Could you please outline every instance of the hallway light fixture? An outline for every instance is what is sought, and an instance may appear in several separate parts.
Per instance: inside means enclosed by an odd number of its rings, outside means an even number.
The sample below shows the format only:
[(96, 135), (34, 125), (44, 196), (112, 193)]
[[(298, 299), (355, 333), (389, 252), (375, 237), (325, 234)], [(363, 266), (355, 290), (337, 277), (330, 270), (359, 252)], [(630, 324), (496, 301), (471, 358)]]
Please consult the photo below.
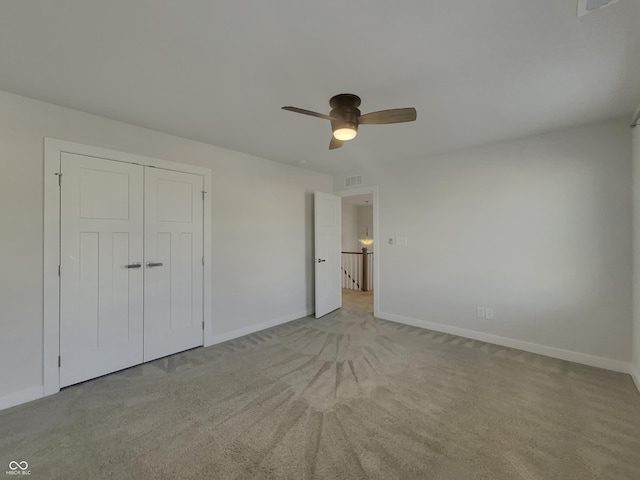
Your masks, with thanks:
[[(368, 246), (372, 244), (373, 244), (373, 239), (366, 238), (364, 239), (359, 239), (359, 242), (363, 244)], [(368, 238), (368, 234), (367, 232), (367, 236)]]

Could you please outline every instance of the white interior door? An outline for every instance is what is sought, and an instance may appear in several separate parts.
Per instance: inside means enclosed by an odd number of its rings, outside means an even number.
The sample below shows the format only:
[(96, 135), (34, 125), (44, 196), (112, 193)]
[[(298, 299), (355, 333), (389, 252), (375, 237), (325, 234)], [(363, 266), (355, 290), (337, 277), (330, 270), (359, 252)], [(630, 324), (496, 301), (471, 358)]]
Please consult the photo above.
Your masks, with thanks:
[(144, 362), (202, 345), (203, 339), (203, 176), (177, 172), (155, 168), (145, 168), (145, 241)]
[(341, 307), (342, 300), (341, 287), (341, 197), (321, 192), (315, 192), (314, 206), (315, 264), (315, 317), (320, 318), (328, 313)]
[(60, 344), (60, 386), (63, 387), (141, 363), (143, 356), (143, 234), (143, 167), (135, 165), (73, 154), (63, 153), (61, 157), (61, 213)]

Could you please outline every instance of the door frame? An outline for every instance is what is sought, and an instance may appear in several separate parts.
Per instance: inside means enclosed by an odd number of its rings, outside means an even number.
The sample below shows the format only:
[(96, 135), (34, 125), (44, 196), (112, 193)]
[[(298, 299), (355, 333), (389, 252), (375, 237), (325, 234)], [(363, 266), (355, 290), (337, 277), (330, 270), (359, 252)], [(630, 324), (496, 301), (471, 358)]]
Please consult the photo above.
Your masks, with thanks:
[(381, 249), (382, 243), (379, 231), (379, 193), (377, 184), (369, 186), (359, 187), (334, 191), (334, 194), (343, 198), (346, 197), (367, 194), (372, 194), (373, 200), (373, 235), (376, 245), (374, 252), (373, 264), (374, 290), (374, 316), (379, 317), (379, 300), (381, 296), (381, 285), (379, 275), (380, 257), (382, 253)]
[(203, 276), (203, 318), (204, 324), (203, 345), (208, 346), (213, 344), (212, 298), (212, 205), (211, 198), (212, 176), (211, 169), (92, 146), (44, 137), (44, 212), (43, 285), (43, 396), (57, 393), (60, 389), (58, 358), (60, 354), (60, 279), (59, 275), (60, 255), (60, 216), (61, 212), (60, 193), (60, 163), (62, 153), (70, 153), (144, 166), (195, 174), (203, 176), (205, 196), (203, 226), (203, 254), (205, 258)]

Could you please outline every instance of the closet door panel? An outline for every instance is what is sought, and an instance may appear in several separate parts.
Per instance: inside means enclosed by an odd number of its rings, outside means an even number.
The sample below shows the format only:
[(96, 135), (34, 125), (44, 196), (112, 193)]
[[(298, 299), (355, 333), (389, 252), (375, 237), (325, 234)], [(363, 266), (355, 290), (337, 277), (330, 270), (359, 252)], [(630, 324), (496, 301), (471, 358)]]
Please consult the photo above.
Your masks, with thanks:
[(67, 386), (141, 363), (143, 358), (143, 187), (143, 167), (136, 165), (63, 152), (61, 159), (61, 222), (60, 333), (60, 386)]
[(198, 346), (203, 345), (203, 311), (202, 304), (203, 270), (202, 260), (203, 252), (203, 176), (153, 168), (145, 168), (145, 299), (144, 360), (147, 361)]

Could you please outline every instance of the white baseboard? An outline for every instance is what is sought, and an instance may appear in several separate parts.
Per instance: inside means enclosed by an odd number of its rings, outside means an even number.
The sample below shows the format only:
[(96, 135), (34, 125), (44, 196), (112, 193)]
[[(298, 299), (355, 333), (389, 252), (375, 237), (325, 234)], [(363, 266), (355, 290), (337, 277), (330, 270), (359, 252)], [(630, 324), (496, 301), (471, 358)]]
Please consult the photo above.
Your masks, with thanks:
[(8, 408), (24, 403), (44, 397), (43, 386), (36, 386), (10, 394), (0, 397), (0, 410)]
[(629, 369), (629, 373), (634, 381), (635, 385), (639, 392), (640, 394), (640, 372), (636, 369), (634, 365), (632, 364)]
[(481, 341), (555, 358), (618, 372), (629, 373), (630, 369), (630, 364), (626, 362), (558, 348), (485, 333), (448, 325), (388, 313), (380, 311), (379, 318), (426, 329)]
[(213, 336), (204, 346), (206, 347), (214, 345), (237, 338), (270, 328), (295, 320), (311, 315), (313, 313), (313, 309), (309, 309), (309, 310), (274, 319), (258, 324), (249, 326)]

